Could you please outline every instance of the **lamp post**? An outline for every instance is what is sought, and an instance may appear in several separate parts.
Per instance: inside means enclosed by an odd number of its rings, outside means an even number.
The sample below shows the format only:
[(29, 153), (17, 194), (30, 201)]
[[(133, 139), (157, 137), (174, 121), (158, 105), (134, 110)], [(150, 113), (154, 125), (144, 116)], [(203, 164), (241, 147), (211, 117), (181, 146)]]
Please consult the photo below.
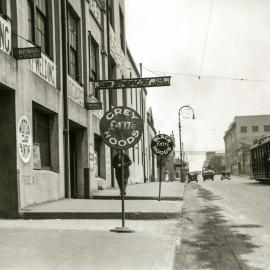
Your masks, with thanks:
[[(184, 114), (184, 119), (188, 119), (192, 115), (192, 119), (195, 119), (195, 116), (194, 111), (192, 107), (188, 105), (185, 105), (180, 108), (178, 113), (179, 125), (179, 133), (180, 151), (180, 181), (183, 182), (183, 155), (182, 146), (181, 129), (181, 113)], [(192, 114), (190, 114), (191, 112)]]

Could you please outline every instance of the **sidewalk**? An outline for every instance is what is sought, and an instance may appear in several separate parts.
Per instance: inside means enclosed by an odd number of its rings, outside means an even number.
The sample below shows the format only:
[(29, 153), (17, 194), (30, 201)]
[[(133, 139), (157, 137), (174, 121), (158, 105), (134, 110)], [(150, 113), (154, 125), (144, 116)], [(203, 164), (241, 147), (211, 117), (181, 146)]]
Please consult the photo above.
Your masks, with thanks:
[[(119, 194), (119, 189), (112, 189), (97, 191), (94, 195), (94, 199), (62, 199), (57, 201), (49, 202), (38, 205), (30, 206), (22, 210), (21, 217), (25, 219), (121, 219), (121, 202)], [(127, 190), (127, 196), (125, 204), (126, 219), (161, 219), (176, 218), (179, 216), (182, 204), (182, 199), (184, 188), (184, 183), (178, 182), (162, 182), (161, 189), (161, 201), (158, 201), (159, 182), (155, 182), (153, 183), (149, 183), (128, 185)]]

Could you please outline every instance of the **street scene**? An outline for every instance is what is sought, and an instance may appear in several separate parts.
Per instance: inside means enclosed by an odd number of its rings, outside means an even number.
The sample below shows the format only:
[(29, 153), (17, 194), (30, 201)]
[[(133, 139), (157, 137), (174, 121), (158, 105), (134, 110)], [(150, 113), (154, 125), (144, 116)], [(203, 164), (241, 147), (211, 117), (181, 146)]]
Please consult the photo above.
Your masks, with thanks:
[(170, 0), (166, 2), (158, 0), (0, 0), (0, 269), (11, 270), (91, 269), (96, 270), (239, 270), (270, 270), (270, 108), (269, 104), (270, 66), (270, 2), (266, 0)]

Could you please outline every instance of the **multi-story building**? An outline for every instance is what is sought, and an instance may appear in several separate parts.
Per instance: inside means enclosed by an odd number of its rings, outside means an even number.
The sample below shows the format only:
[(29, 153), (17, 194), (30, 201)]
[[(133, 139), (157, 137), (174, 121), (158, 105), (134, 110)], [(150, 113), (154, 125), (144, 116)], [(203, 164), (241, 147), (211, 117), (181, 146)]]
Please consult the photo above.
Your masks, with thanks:
[[(93, 82), (102, 79), (118, 79), (140, 76), (129, 51), (126, 46), (125, 35), (125, 0), (53, 0), (23, 0), (19, 1), (1, 0), (0, 5), (0, 125), (0, 137), (0, 214), (17, 217), (19, 210), (29, 205), (65, 198), (89, 198), (93, 190), (115, 186), (114, 173), (111, 164), (112, 151), (103, 142), (100, 136), (99, 123), (102, 116), (108, 109), (118, 105), (133, 106), (144, 118), (144, 135), (140, 141), (129, 153), (133, 160), (132, 173), (135, 177), (130, 182), (147, 182), (146, 162), (148, 149), (146, 112), (145, 107), (146, 89), (122, 89), (110, 91), (95, 91)], [(41, 46), (41, 58), (19, 60), (15, 59), (14, 48), (28, 48), (35, 46)], [(89, 110), (92, 101), (101, 101), (103, 110)]]
[(230, 171), (233, 174), (250, 174), (250, 147), (256, 139), (266, 136), (270, 136), (270, 115), (252, 115), (248, 116), (235, 116), (234, 120), (229, 126), (224, 136), (225, 148), (225, 157), (226, 169)]

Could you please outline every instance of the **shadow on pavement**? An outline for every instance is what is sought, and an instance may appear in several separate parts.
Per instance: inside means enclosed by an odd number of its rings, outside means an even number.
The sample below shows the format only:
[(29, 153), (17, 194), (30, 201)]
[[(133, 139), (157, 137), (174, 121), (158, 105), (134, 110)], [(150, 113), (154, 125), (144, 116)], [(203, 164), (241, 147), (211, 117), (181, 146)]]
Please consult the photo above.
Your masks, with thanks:
[(184, 207), (182, 219), (186, 221), (182, 225), (182, 238), (180, 250), (176, 251), (181, 259), (178, 259), (179, 265), (174, 269), (213, 269), (230, 270), (239, 269), (262, 270), (262, 269), (249, 266), (248, 261), (242, 259), (259, 247), (252, 243), (252, 238), (250, 235), (237, 232), (237, 228), (260, 228), (261, 226), (254, 224), (230, 225), (221, 213), (221, 208), (213, 204), (213, 201), (222, 199), (211, 192), (203, 188), (189, 185), (188, 189), (190, 189), (191, 196), (187, 194), (186, 206)]
[(247, 185), (258, 186), (262, 186), (266, 185), (269, 186), (270, 185), (270, 181), (257, 181), (253, 180), (255, 181), (251, 183), (250, 182), (246, 183), (243, 184)]

